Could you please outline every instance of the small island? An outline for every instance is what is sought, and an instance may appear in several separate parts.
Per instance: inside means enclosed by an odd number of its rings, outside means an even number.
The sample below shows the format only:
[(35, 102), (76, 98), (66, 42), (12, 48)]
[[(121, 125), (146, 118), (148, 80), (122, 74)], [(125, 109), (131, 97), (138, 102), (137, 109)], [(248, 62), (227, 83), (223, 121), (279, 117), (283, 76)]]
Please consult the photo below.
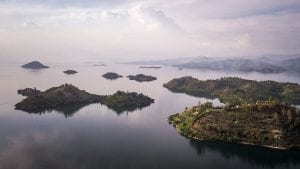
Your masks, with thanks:
[(92, 65), (97, 67), (100, 66), (106, 66), (108, 65), (101, 63), (103, 64), (96, 64)]
[(67, 70), (65, 71), (64, 72), (64, 73), (69, 75), (79, 73), (77, 71), (73, 70)]
[(33, 69), (39, 69), (48, 68), (50, 67), (46, 66), (41, 63), (37, 61), (33, 61), (31, 62), (21, 66), (22, 68)]
[(112, 95), (99, 95), (91, 94), (74, 86), (70, 84), (65, 84), (60, 86), (51, 88), (45, 91), (40, 91), (36, 89), (27, 88), (22, 90), (18, 90), (18, 93), (22, 95), (27, 97), (20, 102), (15, 105), (15, 109), (24, 111), (32, 113), (37, 113), (44, 112), (48, 110), (59, 110), (67, 106), (78, 106), (82, 107), (89, 104), (96, 103), (100, 103), (105, 105), (111, 109), (118, 111), (116, 112), (128, 111), (132, 111), (138, 108), (142, 108), (148, 106), (155, 101), (151, 98), (142, 94), (138, 94), (134, 92), (126, 92), (118, 91)]
[(202, 140), (213, 140), (249, 144), (282, 149), (300, 149), (300, 112), (290, 104), (300, 104), (300, 85), (292, 83), (283, 83), (271, 81), (260, 81), (262, 82), (231, 77), (214, 80), (207, 80), (203, 81), (190, 77), (184, 77), (182, 78), (174, 79), (163, 85), (168, 89), (174, 92), (185, 93), (193, 96), (210, 98), (212, 99), (217, 98), (226, 105), (225, 106), (215, 107), (210, 103), (200, 104), (191, 108), (187, 108), (184, 112), (170, 116), (168, 121), (177, 128), (178, 132), (187, 137)]
[(148, 106), (153, 103), (154, 103), (154, 99), (151, 98), (142, 94), (139, 94), (135, 92), (129, 92), (117, 91), (115, 94), (106, 96), (103, 102), (103, 104), (119, 113), (125, 111), (133, 111), (137, 109), (140, 109), (144, 107)]
[(142, 74), (138, 74), (136, 75), (132, 75), (126, 76), (130, 79), (128, 80), (134, 80), (140, 82), (148, 82), (152, 81), (157, 80), (157, 78), (152, 76)]
[(300, 149), (300, 119), (299, 112), (296, 114), (296, 108), (284, 103), (272, 100), (266, 101), (259, 101), (256, 103), (246, 104), (246, 103), (236, 107), (225, 106), (221, 107), (215, 107), (209, 102), (190, 108), (186, 108), (184, 112), (169, 116), (169, 123), (173, 124), (181, 135), (191, 138), (201, 140), (221, 141), (238, 143), (262, 146), (271, 148), (286, 149)]
[(159, 66), (140, 66), (140, 68), (151, 69), (159, 69), (163, 67)]
[(112, 72), (108, 72), (102, 75), (102, 77), (103, 77), (110, 80), (113, 80), (124, 77), (116, 73)]

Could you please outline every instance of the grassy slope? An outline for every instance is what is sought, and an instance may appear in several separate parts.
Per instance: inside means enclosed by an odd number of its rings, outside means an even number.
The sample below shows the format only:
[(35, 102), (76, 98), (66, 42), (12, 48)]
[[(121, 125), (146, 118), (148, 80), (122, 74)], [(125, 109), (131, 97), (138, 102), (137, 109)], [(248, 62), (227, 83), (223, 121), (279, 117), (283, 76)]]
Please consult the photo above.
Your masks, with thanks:
[(179, 131), (183, 135), (199, 139), (224, 141), (235, 142), (244, 142), (253, 144), (277, 147), (286, 148), (300, 144), (297, 140), (299, 138), (300, 122), (300, 118), (296, 113), (295, 108), (276, 102), (270, 104), (261, 105), (251, 104), (243, 105), (239, 108), (232, 108), (230, 109), (218, 107), (213, 107), (208, 103), (190, 108), (179, 114), (176, 114), (169, 117), (169, 122), (173, 124)]

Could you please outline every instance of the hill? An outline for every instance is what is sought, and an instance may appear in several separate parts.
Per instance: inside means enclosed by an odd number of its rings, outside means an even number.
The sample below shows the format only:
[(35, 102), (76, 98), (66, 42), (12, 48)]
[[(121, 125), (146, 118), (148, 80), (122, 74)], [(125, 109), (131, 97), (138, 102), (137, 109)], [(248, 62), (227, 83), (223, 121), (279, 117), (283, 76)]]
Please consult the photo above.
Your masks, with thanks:
[(44, 65), (41, 63), (37, 61), (33, 61), (33, 62), (28, 63), (20, 67), (24, 68), (33, 69), (38, 69), (49, 68), (49, 67)]
[(272, 97), (280, 101), (283, 101), (292, 104), (300, 104), (300, 85), (293, 83), (285, 83), (270, 81), (260, 81), (249, 80), (233, 77), (227, 77), (219, 79), (213, 80), (207, 80), (203, 81), (190, 77), (184, 77), (180, 78), (174, 79), (163, 85), (172, 92), (185, 93), (191, 95), (200, 97), (213, 98), (219, 98), (221, 102), (229, 104), (238, 104), (247, 102), (248, 103), (254, 103), (258, 100), (266, 100)]
[(286, 104), (271, 100), (257, 103), (255, 104), (244, 104), (238, 107), (231, 108), (227, 107), (213, 107), (211, 103), (206, 103), (187, 109), (183, 112), (169, 117), (169, 122), (177, 128), (178, 132), (187, 137), (202, 140), (212, 140), (257, 145), (261, 146), (285, 149), (300, 149), (300, 120), (299, 113), (296, 113), (296, 108)]

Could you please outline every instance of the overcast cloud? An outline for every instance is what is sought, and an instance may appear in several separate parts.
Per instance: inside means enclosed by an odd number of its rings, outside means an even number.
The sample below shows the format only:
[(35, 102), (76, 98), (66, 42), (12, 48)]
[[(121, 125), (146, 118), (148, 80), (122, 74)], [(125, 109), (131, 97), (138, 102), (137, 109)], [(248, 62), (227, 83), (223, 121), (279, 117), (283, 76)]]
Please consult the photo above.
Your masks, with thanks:
[(50, 61), (77, 61), (126, 60), (155, 59), (196, 56), (203, 55), (215, 57), (273, 54), (291, 54), (300, 53), (300, 0), (294, 0), (188, 0), (146, 0), (142, 1), (128, 0), (0, 0), (0, 56), (2, 61), (23, 61), (35, 59)]

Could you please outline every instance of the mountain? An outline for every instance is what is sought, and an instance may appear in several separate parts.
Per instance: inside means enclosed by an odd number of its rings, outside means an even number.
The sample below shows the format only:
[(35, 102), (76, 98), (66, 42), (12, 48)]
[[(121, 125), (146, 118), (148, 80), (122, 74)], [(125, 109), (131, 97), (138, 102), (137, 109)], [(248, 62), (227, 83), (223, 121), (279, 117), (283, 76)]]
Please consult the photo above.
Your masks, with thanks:
[(198, 57), (190, 57), (178, 58), (172, 59), (156, 60), (140, 61), (130, 62), (124, 63), (127, 64), (133, 64), (150, 65), (159, 65), (170, 66), (178, 64), (190, 62), (200, 60), (207, 58), (208, 57), (200, 56)]
[(38, 61), (33, 61), (31, 62), (26, 64), (20, 67), (23, 67), (21, 68), (35, 69), (49, 68), (49, 67), (44, 65)]
[(245, 59), (225, 59), (223, 60), (211, 60), (201, 61), (195, 62), (195, 61), (182, 64), (173, 65), (173, 66), (182, 68), (199, 69), (215, 70), (226, 71), (233, 71), (250, 72), (271, 73), (280, 73), (286, 71), (286, 69), (282, 67), (279, 66), (261, 62), (253, 60)]
[(300, 56), (299, 58), (289, 59), (283, 61), (279, 64), (281, 65), (287, 69), (297, 72), (300, 72)]
[(207, 57), (203, 56), (195, 57), (180, 58), (160, 60), (152, 60), (144, 61), (128, 62), (127, 64), (153, 65), (159, 65), (175, 67), (181, 68), (194, 69), (212, 70), (223, 71), (253, 72), (266, 73), (276, 73), (289, 72), (298, 74), (300, 71), (300, 57), (299, 53), (294, 55), (266, 55), (254, 57), (247, 56), (243, 57), (225, 57), (221, 58), (213, 57)]

